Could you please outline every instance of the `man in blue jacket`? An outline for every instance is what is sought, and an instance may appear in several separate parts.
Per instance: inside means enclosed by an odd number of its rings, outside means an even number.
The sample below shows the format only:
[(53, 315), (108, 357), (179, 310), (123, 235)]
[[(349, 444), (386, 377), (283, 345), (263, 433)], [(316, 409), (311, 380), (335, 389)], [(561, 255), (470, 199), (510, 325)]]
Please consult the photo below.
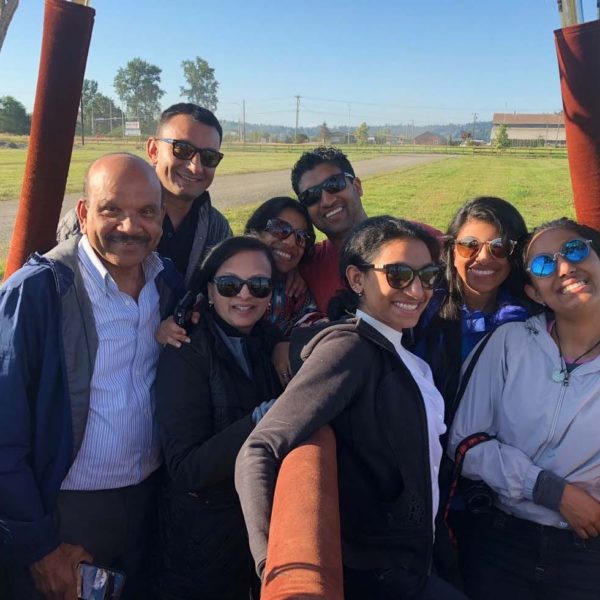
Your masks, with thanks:
[(35, 254), (0, 289), (0, 556), (9, 562), (14, 598), (76, 599), (76, 567), (81, 560), (126, 571), (125, 598), (146, 598), (148, 551), (158, 468), (161, 460), (154, 424), (153, 382), (160, 348), (154, 337), (161, 319), (171, 313), (183, 282), (170, 261), (163, 261), (154, 251), (161, 237), (164, 212), (161, 186), (152, 167), (140, 158), (127, 154), (110, 154), (99, 159), (89, 168), (77, 210), (83, 235), (71, 238), (43, 256)]

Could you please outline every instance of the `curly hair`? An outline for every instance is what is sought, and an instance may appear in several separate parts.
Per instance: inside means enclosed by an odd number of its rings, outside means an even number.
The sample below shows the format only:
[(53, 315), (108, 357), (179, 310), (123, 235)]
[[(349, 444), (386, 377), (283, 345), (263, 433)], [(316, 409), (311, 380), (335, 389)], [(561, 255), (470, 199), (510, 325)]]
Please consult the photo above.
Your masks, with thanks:
[(291, 183), (294, 190), (297, 195), (299, 194), (299, 181), (304, 174), (321, 164), (329, 164), (338, 167), (341, 171), (349, 174), (355, 176), (353, 168), (346, 155), (339, 148), (331, 147), (319, 146), (310, 151), (304, 152), (292, 168), (291, 177)]

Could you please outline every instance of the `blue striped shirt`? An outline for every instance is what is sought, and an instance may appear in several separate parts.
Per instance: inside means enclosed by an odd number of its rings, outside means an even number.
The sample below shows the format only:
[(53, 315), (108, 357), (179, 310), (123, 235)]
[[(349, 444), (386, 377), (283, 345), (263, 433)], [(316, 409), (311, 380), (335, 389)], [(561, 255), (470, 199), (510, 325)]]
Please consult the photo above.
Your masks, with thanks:
[(161, 465), (157, 431), (155, 427), (153, 387), (160, 350), (155, 334), (160, 323), (159, 296), (154, 277), (163, 269), (162, 260), (153, 252), (143, 263), (145, 282), (137, 302), (129, 295), (121, 291), (90, 245), (87, 236), (83, 236), (78, 246), (78, 255), (84, 285), (91, 301), (98, 338), (98, 347), (90, 389), (89, 413), (82, 445), (61, 487), (67, 490), (93, 490), (118, 488), (140, 483)]

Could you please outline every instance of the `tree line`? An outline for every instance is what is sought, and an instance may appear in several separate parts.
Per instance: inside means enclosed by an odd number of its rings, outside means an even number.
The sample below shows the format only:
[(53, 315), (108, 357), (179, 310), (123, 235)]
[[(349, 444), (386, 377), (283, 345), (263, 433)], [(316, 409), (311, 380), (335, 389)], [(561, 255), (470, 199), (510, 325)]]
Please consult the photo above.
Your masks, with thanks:
[[(118, 69), (113, 82), (114, 89), (121, 105), (117, 106), (113, 99), (99, 91), (98, 81), (85, 78), (82, 91), (81, 106), (83, 126), (87, 133), (121, 133), (125, 118), (139, 121), (143, 133), (152, 133), (161, 110), (160, 100), (166, 92), (161, 88), (161, 68), (137, 57), (129, 61), (125, 66)], [(219, 84), (215, 77), (214, 71), (205, 60), (198, 56), (193, 60), (185, 60), (181, 63), (185, 85), (180, 87), (180, 94), (185, 100), (198, 104), (215, 111), (218, 103), (217, 93)], [(11, 96), (0, 97), (0, 132), (18, 134), (29, 134), (31, 117), (21, 103)]]

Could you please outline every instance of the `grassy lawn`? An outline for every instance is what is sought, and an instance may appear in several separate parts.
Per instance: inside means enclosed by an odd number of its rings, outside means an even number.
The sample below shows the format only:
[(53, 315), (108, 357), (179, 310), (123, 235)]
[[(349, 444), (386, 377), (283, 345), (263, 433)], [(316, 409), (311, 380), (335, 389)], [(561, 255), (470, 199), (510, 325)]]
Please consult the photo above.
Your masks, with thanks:
[[(461, 156), (399, 172), (363, 179), (364, 196), (363, 200), (368, 214), (372, 216), (386, 213), (422, 221), (445, 230), (453, 214), (464, 201), (477, 195), (497, 195), (513, 203), (523, 214), (529, 227), (559, 216), (574, 216), (567, 160), (563, 158), (527, 158), (506, 155), (502, 156)], [(290, 153), (269, 153), (268, 158), (264, 152), (238, 153), (243, 155), (244, 168), (256, 153), (256, 170), (266, 170), (276, 168), (290, 168)], [(255, 205), (223, 211), (236, 233), (240, 233)], [(73, 169), (80, 161), (82, 172), (94, 149), (75, 151)], [(6, 248), (0, 248), (0, 274), (6, 257)], [(242, 157), (233, 155), (230, 163), (238, 162), (241, 169)], [(219, 167), (220, 173), (243, 171), (227, 171)], [(0, 150), (0, 170), (2, 167), (2, 155)], [(78, 159), (89, 152), (87, 158)], [(99, 153), (106, 152), (104, 147)]]
[[(218, 168), (218, 175), (244, 174), (291, 168), (294, 162), (308, 146), (288, 145), (268, 146), (250, 145), (245, 147), (223, 146), (225, 156)], [(121, 143), (105, 142), (89, 142), (84, 146), (76, 145), (73, 150), (66, 191), (67, 193), (80, 192), (86, 169), (92, 161), (109, 152), (124, 151), (130, 152), (146, 158), (145, 144), (139, 141), (131, 142), (126, 141)], [(19, 199), (27, 152), (27, 148), (0, 148), (0, 200)], [(383, 152), (376, 152), (368, 147), (362, 148), (355, 147), (348, 152), (351, 160), (373, 157)], [(20, 144), (25, 143), (20, 139)]]
[[(562, 216), (574, 216), (567, 159), (527, 159), (508, 156), (475, 156), (453, 158), (408, 170), (363, 179), (364, 196), (363, 201), (368, 215), (389, 214), (406, 217), (425, 222), (445, 230), (454, 213), (464, 201), (478, 195), (497, 195), (513, 203), (522, 213), (529, 227), (550, 219)], [(224, 211), (234, 231), (239, 234), (255, 205)]]

